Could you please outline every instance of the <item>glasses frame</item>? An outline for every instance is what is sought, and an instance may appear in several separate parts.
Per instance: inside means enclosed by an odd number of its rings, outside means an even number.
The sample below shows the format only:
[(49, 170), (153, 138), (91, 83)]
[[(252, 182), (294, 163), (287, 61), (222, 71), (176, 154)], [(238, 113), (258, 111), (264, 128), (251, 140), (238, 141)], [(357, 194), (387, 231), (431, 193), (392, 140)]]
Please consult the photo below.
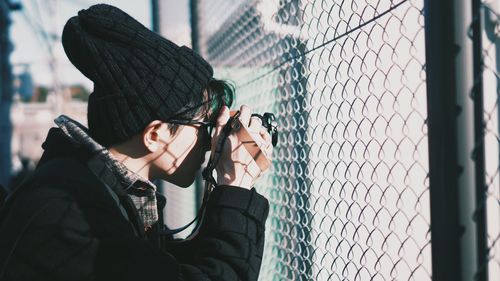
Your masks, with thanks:
[(201, 126), (198, 128), (202, 128), (206, 126), (209, 137), (212, 138), (212, 135), (213, 129), (215, 126), (216, 125), (212, 122), (207, 121), (189, 120), (173, 119), (166, 122), (169, 123), (179, 125), (197, 125)]

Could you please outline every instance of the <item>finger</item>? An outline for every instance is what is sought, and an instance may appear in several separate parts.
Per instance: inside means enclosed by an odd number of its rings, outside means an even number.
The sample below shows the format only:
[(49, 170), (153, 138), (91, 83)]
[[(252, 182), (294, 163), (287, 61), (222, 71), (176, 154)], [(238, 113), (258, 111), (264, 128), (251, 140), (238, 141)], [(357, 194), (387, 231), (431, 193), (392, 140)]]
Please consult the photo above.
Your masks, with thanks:
[(250, 118), (249, 130), (253, 131), (254, 132), (258, 132), (263, 128), (262, 125), (262, 121), (259, 117), (255, 116), (254, 116)]
[(265, 143), (265, 140), (264, 140), (259, 132), (255, 132), (249, 131), (248, 132), (252, 140), (255, 144), (256, 145), (260, 147), (260, 145)]
[(230, 109), (226, 106), (223, 106), (220, 111), (220, 113), (216, 121), (216, 125), (214, 134), (213, 139), (214, 140), (216, 140), (220, 134), (222, 130), (227, 123), (230, 117), (229, 110)]
[(260, 130), (260, 135), (266, 144), (267, 143), (271, 143), (272, 141), (271, 135), (270, 135), (265, 127), (262, 127)]
[(259, 135), (262, 140), (261, 145), (259, 146), (269, 160), (270, 160), (271, 155), (273, 147), (272, 144), (272, 138), (270, 134), (268, 132), (266, 128), (262, 127), (262, 128), (259, 133)]
[(230, 117), (230, 112), (228, 107), (224, 105), (220, 110), (220, 112), (216, 122), (217, 127), (223, 127), (228, 121)]
[(251, 111), (249, 107), (245, 105), (242, 105), (240, 108), (240, 114), (238, 118), (241, 123), (244, 127), (248, 127), (249, 125), (251, 115)]

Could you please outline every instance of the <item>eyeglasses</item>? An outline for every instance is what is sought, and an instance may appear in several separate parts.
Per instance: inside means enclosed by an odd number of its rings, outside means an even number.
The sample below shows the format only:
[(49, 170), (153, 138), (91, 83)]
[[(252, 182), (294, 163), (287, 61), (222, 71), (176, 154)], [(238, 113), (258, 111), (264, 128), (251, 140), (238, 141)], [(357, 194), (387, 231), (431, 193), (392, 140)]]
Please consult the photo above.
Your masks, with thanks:
[(211, 122), (206, 121), (190, 120), (177, 120), (173, 119), (175, 120), (169, 120), (167, 123), (182, 125), (199, 125), (200, 128), (206, 128), (206, 130), (208, 134), (208, 136), (212, 137), (213, 128), (215, 127), (215, 124)]

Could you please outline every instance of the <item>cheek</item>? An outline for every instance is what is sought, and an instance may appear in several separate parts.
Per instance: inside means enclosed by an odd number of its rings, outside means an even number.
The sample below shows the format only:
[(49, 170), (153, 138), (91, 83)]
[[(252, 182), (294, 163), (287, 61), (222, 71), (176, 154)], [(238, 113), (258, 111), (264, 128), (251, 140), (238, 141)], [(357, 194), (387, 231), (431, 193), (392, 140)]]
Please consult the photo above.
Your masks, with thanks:
[(184, 161), (192, 149), (196, 146), (197, 142), (197, 130), (192, 127), (185, 127), (180, 131), (178, 132), (177, 136), (168, 146), (167, 152), (165, 154), (161, 163), (164, 167), (169, 164), (175, 169), (179, 167)]

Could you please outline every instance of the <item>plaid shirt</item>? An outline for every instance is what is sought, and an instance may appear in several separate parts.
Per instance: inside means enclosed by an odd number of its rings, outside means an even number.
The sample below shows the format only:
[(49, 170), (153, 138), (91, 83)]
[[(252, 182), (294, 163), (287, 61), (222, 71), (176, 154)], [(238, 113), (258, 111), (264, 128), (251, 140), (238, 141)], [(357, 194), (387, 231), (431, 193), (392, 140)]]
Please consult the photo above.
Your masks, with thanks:
[(110, 152), (104, 147), (95, 141), (89, 136), (85, 127), (76, 121), (64, 115), (62, 115), (54, 120), (60, 129), (77, 145), (85, 148), (90, 151), (93, 155), (86, 164), (94, 174), (99, 178), (112, 190), (120, 189), (125, 190), (133, 202), (146, 229), (150, 228), (154, 223), (158, 221), (158, 214), (156, 196), (156, 186), (150, 181), (131, 171), (123, 164), (114, 158)]

